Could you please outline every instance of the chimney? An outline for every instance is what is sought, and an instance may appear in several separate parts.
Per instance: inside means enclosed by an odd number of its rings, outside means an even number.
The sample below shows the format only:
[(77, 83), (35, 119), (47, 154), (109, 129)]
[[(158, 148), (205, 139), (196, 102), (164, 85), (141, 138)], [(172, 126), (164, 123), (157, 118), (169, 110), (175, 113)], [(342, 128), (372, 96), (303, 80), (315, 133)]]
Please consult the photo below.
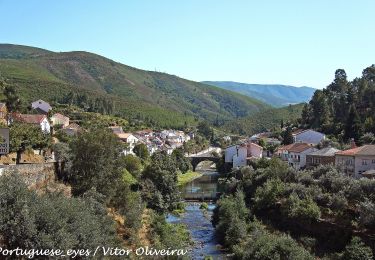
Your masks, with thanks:
[(353, 137), (350, 142), (351, 147), (352, 149), (357, 147), (356, 143), (355, 142)]

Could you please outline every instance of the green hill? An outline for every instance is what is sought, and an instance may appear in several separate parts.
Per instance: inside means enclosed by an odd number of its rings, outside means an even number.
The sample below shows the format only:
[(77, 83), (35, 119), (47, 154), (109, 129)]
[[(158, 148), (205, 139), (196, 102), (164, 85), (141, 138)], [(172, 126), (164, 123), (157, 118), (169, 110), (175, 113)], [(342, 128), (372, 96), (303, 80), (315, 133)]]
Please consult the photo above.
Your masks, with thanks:
[(258, 112), (250, 116), (227, 122), (223, 127), (224, 129), (233, 133), (248, 135), (250, 135), (268, 130), (269, 130), (275, 127), (279, 127), (282, 120), (284, 123), (288, 122), (293, 122), (300, 118), (304, 104), (299, 104), (295, 105), (290, 105), (286, 107), (266, 109)]
[(286, 106), (290, 104), (296, 104), (304, 102), (309, 102), (314, 93), (316, 89), (309, 87), (298, 87), (285, 85), (273, 84), (253, 84), (241, 83), (229, 81), (205, 81), (201, 83), (203, 83), (219, 87), (227, 90), (234, 91), (239, 93), (262, 101), (272, 106), (277, 107), (281, 107)]
[(41, 98), (51, 102), (66, 99), (69, 93), (84, 94), (91, 98), (99, 98), (113, 102), (114, 113), (127, 118), (134, 118), (151, 121), (160, 126), (172, 126), (177, 127), (201, 119), (212, 121), (219, 119), (225, 121), (235, 118), (244, 117), (269, 107), (260, 101), (237, 93), (204, 84), (183, 79), (172, 75), (133, 68), (95, 54), (80, 51), (59, 53), (32, 47), (6, 44), (0, 44), (0, 76), (4, 78), (10, 83), (16, 85), (23, 99), (27, 103), (33, 100)]

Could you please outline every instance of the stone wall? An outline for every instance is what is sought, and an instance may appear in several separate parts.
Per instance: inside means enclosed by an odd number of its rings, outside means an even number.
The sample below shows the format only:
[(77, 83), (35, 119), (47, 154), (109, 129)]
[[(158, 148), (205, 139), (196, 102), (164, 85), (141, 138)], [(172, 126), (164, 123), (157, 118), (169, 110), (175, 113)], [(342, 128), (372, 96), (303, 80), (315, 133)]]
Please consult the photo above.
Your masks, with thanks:
[(57, 163), (43, 163), (37, 164), (31, 163), (33, 164), (27, 164), (7, 165), (1, 166), (0, 171), (0, 175), (5, 174), (19, 174), (25, 182), (29, 188), (35, 190), (39, 193), (43, 193), (48, 191), (53, 192), (63, 192), (67, 196), (71, 196), (71, 188), (61, 183), (57, 182)]

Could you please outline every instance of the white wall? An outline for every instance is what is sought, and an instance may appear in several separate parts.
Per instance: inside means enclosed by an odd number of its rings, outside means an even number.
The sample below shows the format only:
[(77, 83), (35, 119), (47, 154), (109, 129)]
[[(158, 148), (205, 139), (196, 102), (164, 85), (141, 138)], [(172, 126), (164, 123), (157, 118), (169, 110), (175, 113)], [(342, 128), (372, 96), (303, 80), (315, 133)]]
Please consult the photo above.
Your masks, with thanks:
[[(300, 153), (289, 152), (288, 161), (289, 165), (293, 164), (293, 167), (298, 170), (306, 166), (306, 155), (318, 150), (319, 149), (314, 148), (310, 148)], [(299, 157), (299, 161), (297, 161), (298, 159), (298, 155)], [(294, 157), (297, 156), (297, 158)]]
[[(360, 178), (362, 173), (366, 171), (375, 169), (375, 155), (373, 156), (356, 156), (355, 159), (355, 170), (354, 177), (356, 178)], [(363, 161), (367, 162), (365, 163), (367, 164), (363, 164)]]
[(233, 168), (244, 166), (248, 165), (247, 164), (247, 148), (245, 147), (238, 147), (238, 151), (237, 152), (233, 157)]
[(226, 163), (230, 163), (233, 162), (233, 157), (237, 152), (237, 150), (236, 146), (231, 146), (225, 149), (225, 161)]
[(263, 150), (264, 149), (252, 143), (250, 143), (250, 152), (252, 157), (261, 158), (262, 158)]
[(47, 119), (48, 118), (44, 118), (40, 124), (41, 128), (42, 131), (48, 133), (50, 133), (50, 125)]

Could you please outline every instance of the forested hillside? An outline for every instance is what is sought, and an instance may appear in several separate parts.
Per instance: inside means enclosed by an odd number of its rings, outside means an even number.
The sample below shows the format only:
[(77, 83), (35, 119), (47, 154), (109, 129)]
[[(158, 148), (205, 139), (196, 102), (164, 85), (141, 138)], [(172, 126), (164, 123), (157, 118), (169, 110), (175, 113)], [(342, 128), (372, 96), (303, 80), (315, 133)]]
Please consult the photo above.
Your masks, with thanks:
[(239, 94), (196, 82), (190, 81), (168, 74), (141, 70), (127, 66), (101, 56), (86, 52), (64, 52), (58, 53), (31, 47), (3, 44), (0, 47), (0, 74), (7, 82), (15, 85), (22, 98), (27, 102), (41, 98), (47, 101), (69, 102), (95, 112), (114, 113), (130, 119), (134, 118), (149, 121), (155, 125), (180, 127), (186, 124), (192, 123), (198, 119), (217, 120), (225, 120), (247, 116), (268, 107), (262, 102)]
[(280, 108), (276, 108), (266, 109), (249, 116), (240, 119), (227, 122), (223, 127), (226, 130), (234, 133), (250, 135), (272, 129), (276, 127), (280, 127), (282, 123), (292, 123), (297, 122), (301, 115), (304, 104), (298, 104), (296, 105), (291, 105), (286, 107)]
[(332, 83), (322, 90), (317, 90), (309, 103), (304, 106), (302, 114), (302, 123), (304, 127), (310, 127), (321, 131), (335, 137), (340, 141), (347, 141), (353, 137), (357, 142), (365, 133), (375, 133), (375, 66), (373, 65), (363, 70), (362, 76), (351, 81), (347, 80), (346, 72), (342, 69), (338, 69), (335, 74), (335, 78)]

